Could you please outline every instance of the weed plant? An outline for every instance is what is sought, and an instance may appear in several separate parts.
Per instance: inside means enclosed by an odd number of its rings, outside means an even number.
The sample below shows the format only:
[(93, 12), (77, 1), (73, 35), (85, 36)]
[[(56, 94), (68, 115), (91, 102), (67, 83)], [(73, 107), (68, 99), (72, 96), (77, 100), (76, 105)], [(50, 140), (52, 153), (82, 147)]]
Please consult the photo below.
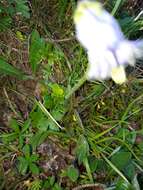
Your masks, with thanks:
[[(1, 113), (0, 120), (0, 189), (12, 190), (17, 189), (40, 190), (44, 189), (55, 190), (103, 189), (108, 190), (143, 190), (143, 125), (142, 108), (143, 92), (142, 83), (143, 69), (141, 59), (133, 69), (127, 68), (128, 78), (128, 82), (120, 86), (115, 84), (111, 81), (87, 81), (83, 78), (87, 65), (87, 58), (83, 49), (75, 39), (73, 22), (72, 17), (77, 2), (74, 0), (54, 0), (50, 1), (42, 0), (5, 0), (0, 2), (0, 63), (1, 93), (0, 107)], [(117, 0), (111, 1), (107, 0), (103, 2), (105, 7), (117, 18), (127, 38), (132, 39), (142, 38), (143, 20), (141, 13), (140, 6), (143, 6), (141, 1), (136, 0), (136, 8), (131, 4), (129, 9), (127, 0)]]

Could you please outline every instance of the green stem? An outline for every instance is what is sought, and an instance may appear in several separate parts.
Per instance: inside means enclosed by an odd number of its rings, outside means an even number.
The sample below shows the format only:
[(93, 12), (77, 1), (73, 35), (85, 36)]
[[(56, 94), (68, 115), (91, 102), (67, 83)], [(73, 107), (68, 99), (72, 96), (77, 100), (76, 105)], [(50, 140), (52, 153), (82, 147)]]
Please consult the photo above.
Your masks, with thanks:
[(92, 175), (88, 161), (87, 157), (84, 161), (84, 164), (86, 168), (87, 173), (91, 183), (93, 183), (93, 179)]
[(81, 87), (87, 79), (86, 75), (84, 75), (75, 85), (70, 91), (70, 93), (69, 91), (65, 97), (65, 99), (69, 99), (71, 95)]
[(122, 0), (117, 0), (115, 5), (111, 13), (114, 17), (116, 13), (119, 8), (120, 4), (121, 4)]
[(47, 117), (48, 117), (61, 129), (63, 129), (54, 118), (48, 111), (43, 104), (39, 101), (35, 100), (35, 101), (39, 107)]

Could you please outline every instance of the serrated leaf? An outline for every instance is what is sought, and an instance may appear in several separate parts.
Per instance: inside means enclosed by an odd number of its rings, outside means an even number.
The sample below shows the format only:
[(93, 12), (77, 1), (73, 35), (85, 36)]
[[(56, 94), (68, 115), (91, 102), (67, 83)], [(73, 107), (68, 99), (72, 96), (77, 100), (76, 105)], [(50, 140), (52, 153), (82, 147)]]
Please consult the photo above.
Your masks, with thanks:
[(74, 182), (78, 179), (79, 173), (77, 169), (72, 166), (70, 166), (67, 171), (67, 176)]

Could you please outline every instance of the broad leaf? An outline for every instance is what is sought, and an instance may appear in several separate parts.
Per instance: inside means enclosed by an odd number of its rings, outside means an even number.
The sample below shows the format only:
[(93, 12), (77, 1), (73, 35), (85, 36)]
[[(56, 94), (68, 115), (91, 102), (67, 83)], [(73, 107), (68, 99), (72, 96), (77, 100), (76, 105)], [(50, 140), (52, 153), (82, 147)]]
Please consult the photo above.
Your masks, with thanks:
[(73, 182), (76, 181), (79, 175), (79, 173), (77, 169), (72, 166), (71, 165), (68, 169), (67, 174), (68, 176)]
[(130, 152), (118, 152), (112, 156), (111, 161), (116, 167), (120, 170), (124, 169), (125, 165), (126, 167), (127, 165), (130, 161), (132, 156)]

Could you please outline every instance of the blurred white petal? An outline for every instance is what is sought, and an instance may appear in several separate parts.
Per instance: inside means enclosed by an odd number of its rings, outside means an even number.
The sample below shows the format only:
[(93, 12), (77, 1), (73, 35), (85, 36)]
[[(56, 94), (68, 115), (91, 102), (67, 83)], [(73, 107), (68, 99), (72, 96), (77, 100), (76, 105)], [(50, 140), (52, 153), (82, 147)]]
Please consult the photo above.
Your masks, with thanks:
[(122, 41), (124, 42), (119, 43), (119, 44), (116, 50), (116, 54), (119, 64), (123, 65), (125, 64), (129, 64), (133, 66), (134, 66), (135, 62), (134, 48), (130, 42), (126, 40)]
[(122, 32), (118, 23), (113, 16), (108, 13), (105, 9), (103, 9), (100, 3), (94, 2), (87, 0), (85, 0), (78, 3), (74, 18), (77, 38), (87, 51), (89, 63), (87, 74), (88, 79), (98, 79), (96, 80), (106, 79), (110, 77), (116, 82), (121, 84), (122, 82), (126, 80), (125, 68), (127, 64), (134, 66), (136, 59), (143, 57), (142, 52), (143, 54), (143, 41), (132, 41), (126, 40)]
[(108, 49), (106, 52), (105, 50), (103, 54), (102, 52), (95, 53), (95, 51), (89, 51), (87, 52), (88, 54), (89, 65), (88, 74), (89, 72), (88, 77), (90, 79), (104, 79), (108, 78), (111, 74), (111, 72), (112, 68), (113, 68), (117, 66), (117, 63), (114, 56), (113, 57), (112, 51), (111, 53)]
[[(108, 22), (114, 25), (111, 25), (105, 22), (101, 22), (100, 20), (96, 20), (94, 16), (89, 13), (91, 12), (85, 12), (85, 13), (79, 22), (76, 26), (76, 33), (77, 37), (83, 46), (88, 50), (95, 50), (97, 51), (101, 49), (106, 49), (106, 48), (115, 46), (119, 41), (123, 40), (123, 36), (119, 28), (116, 22), (116, 25), (115, 22)], [(104, 12), (105, 17), (109, 18), (108, 20), (110, 21), (112, 17), (106, 12), (105, 14)]]

